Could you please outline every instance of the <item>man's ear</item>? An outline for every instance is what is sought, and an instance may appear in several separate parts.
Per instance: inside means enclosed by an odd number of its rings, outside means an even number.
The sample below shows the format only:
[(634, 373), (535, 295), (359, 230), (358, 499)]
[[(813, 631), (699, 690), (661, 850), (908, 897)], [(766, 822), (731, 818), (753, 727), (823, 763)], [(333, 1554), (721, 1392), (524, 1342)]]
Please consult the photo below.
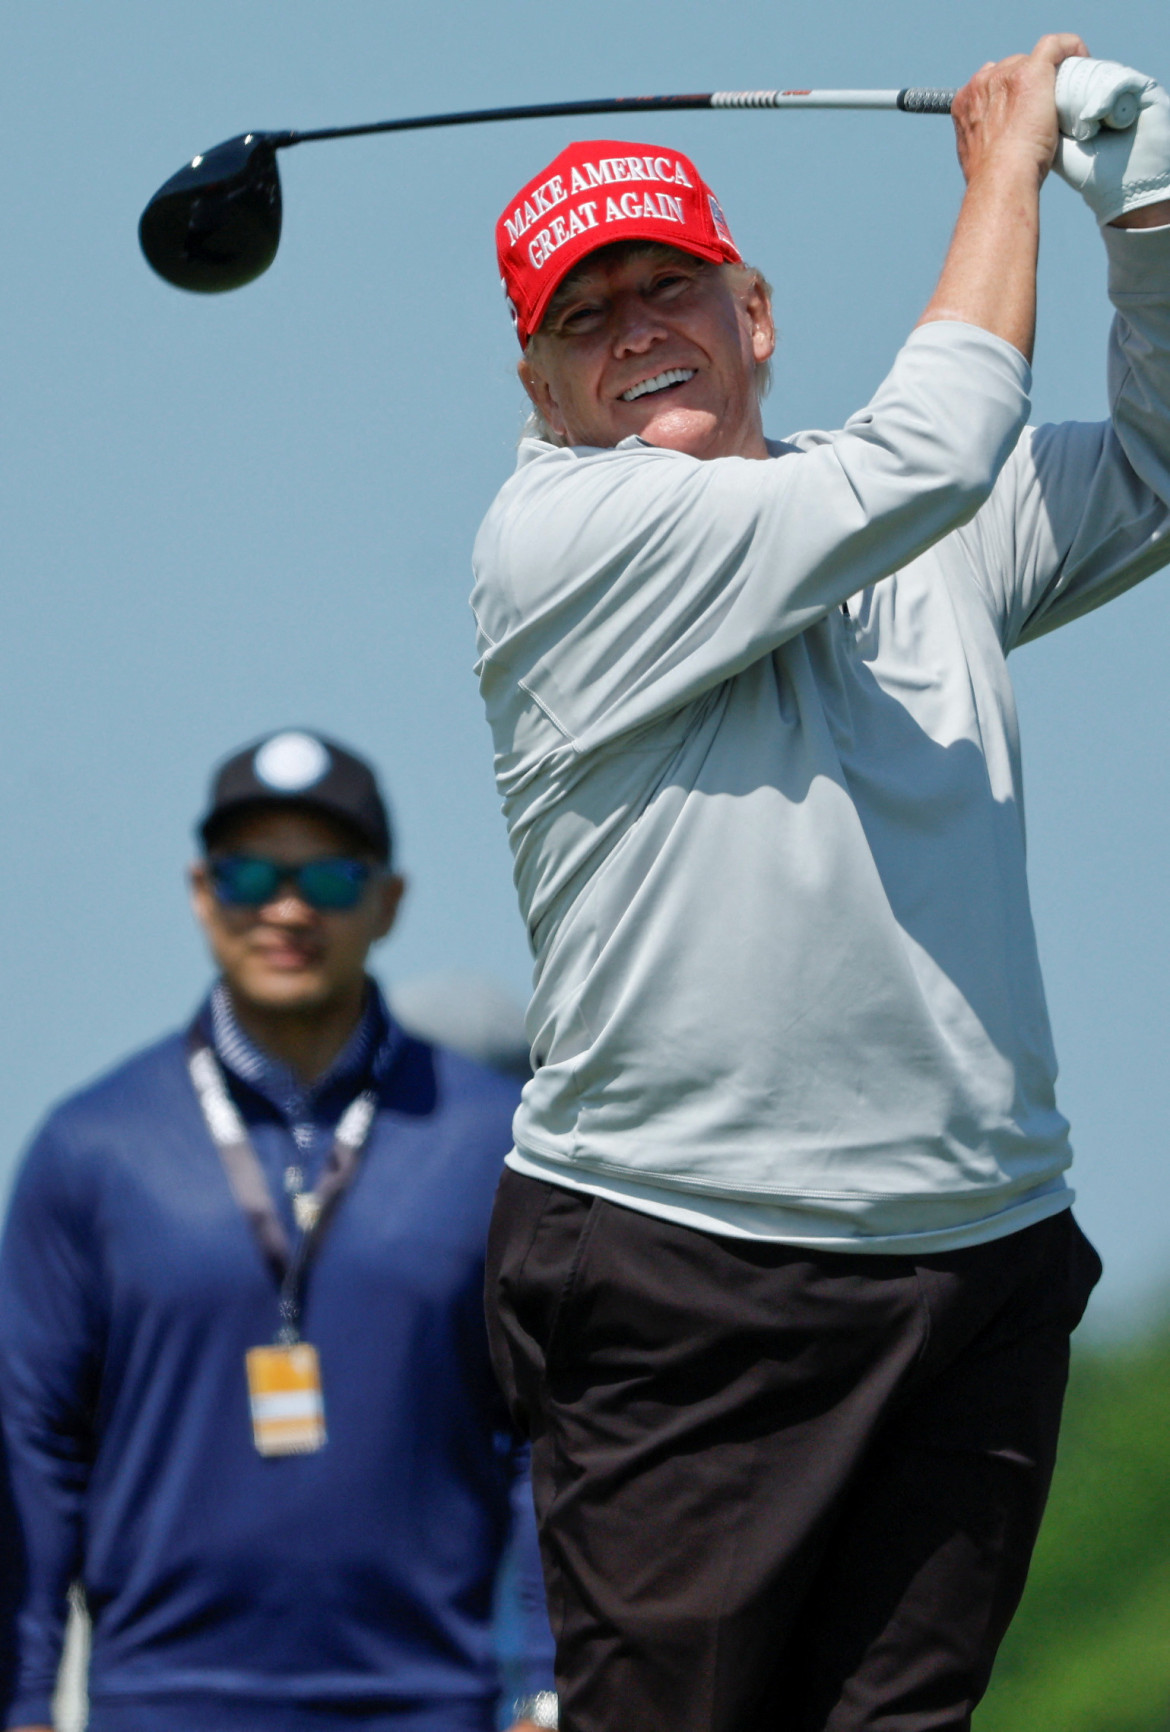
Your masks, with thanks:
[(529, 398), (549, 429), (560, 438), (565, 438), (566, 428), (550, 386), (543, 373), (526, 355), (517, 364), (518, 376)]
[(398, 874), (387, 874), (381, 880), (378, 886), (378, 901), (375, 923), (374, 942), (386, 936), (394, 925), (406, 887), (406, 879)]
[(745, 298), (744, 305), (749, 322), (753, 355), (758, 364), (768, 361), (774, 352), (776, 344), (775, 329), (770, 297), (763, 283), (756, 277)]

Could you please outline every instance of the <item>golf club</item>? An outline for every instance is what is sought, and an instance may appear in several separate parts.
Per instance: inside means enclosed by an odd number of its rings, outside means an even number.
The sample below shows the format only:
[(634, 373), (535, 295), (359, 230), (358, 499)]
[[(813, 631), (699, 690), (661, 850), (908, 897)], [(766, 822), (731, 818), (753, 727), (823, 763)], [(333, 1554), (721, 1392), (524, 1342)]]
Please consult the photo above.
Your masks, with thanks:
[[(172, 286), (209, 294), (241, 287), (265, 272), (275, 257), (281, 234), (282, 200), (275, 151), (298, 144), (373, 134), (521, 119), (705, 109), (883, 109), (910, 113), (949, 114), (954, 90), (905, 87), (899, 90), (761, 90), (619, 98), (495, 108), (404, 118), (354, 126), (306, 131), (248, 132), (197, 155), (165, 183), (148, 203), (139, 223), (140, 246), (152, 268)], [(1138, 99), (1127, 91), (1119, 97), (1105, 123), (1119, 130), (1137, 119)]]

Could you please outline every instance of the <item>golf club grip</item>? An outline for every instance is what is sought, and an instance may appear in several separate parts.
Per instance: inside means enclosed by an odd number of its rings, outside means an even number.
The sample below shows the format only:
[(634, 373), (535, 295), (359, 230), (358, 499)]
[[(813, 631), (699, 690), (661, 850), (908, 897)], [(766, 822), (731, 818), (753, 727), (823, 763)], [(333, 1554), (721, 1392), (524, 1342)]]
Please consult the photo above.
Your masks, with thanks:
[(931, 88), (907, 88), (898, 92), (897, 106), (900, 111), (913, 113), (950, 114), (955, 91)]

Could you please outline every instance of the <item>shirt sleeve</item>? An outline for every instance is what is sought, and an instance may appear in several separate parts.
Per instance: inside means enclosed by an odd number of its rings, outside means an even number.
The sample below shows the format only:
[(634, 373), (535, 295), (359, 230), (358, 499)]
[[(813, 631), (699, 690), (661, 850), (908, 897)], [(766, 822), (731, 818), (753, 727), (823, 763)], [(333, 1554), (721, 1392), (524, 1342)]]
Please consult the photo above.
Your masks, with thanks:
[(839, 431), (765, 461), (730, 458), (705, 461), (647, 446), (549, 452), (521, 468), (492, 508), (477, 541), (474, 609), (480, 629), (481, 677), (490, 714), (494, 689), (521, 688), (569, 742), (583, 749), (692, 700), (813, 624), (854, 593), (907, 562), (973, 515), (986, 498), (1026, 419), (1029, 373), (1018, 350), (977, 327), (940, 321), (915, 331), (872, 401)]
[(1110, 420), (1097, 424), (1068, 424), (1028, 429), (1008, 462), (988, 503), (961, 536), (971, 550), (973, 574), (989, 602), (1006, 651), (1071, 621), (1118, 595), (1170, 561), (1170, 239), (1169, 227), (1144, 231), (1103, 230), (1109, 255), (1109, 290), (1116, 309), (1108, 351)]
[(16, 1618), (17, 1665), (7, 1722), (10, 1726), (49, 1722), (67, 1612), (67, 1592), (81, 1568), (83, 1508), (93, 1451), (93, 1419), (99, 1378), (101, 1325), (93, 1257), (94, 1233), (81, 1228), (82, 1184), (67, 1144), (50, 1124), (28, 1154), (14, 1190), (0, 1257), (0, 1404), (23, 1581)]

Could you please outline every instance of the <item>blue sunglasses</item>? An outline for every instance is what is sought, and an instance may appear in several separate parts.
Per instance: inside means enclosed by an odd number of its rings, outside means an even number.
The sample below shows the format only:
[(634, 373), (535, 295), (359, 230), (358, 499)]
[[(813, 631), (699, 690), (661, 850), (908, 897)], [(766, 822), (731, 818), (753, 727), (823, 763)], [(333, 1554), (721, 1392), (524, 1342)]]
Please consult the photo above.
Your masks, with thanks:
[(349, 911), (357, 906), (372, 875), (370, 866), (356, 859), (341, 857), (319, 858), (297, 865), (249, 855), (217, 857), (209, 861), (209, 871), (216, 899), (224, 906), (257, 908), (269, 903), (284, 883), (291, 885), (300, 899), (316, 911)]

